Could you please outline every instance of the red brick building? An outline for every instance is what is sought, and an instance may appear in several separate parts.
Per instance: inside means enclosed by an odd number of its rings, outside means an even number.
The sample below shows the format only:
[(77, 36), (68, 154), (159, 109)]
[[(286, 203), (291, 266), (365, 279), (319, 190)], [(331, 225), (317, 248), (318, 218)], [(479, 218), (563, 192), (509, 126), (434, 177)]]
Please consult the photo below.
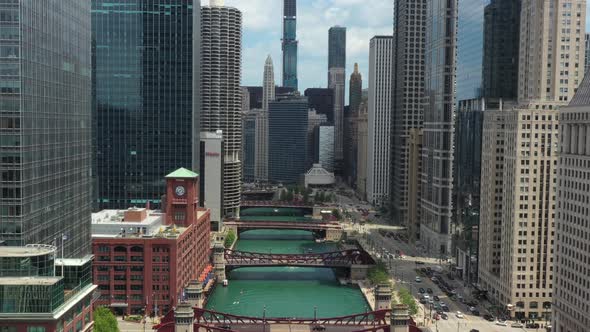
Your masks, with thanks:
[(209, 280), (210, 236), (210, 211), (198, 207), (199, 178), (197, 174), (185, 169), (180, 169), (166, 176), (167, 186), (166, 194), (163, 201), (164, 211), (156, 211), (143, 208), (131, 208), (127, 210), (104, 210), (92, 216), (92, 245), (95, 258), (93, 268), (93, 279), (102, 295), (95, 304), (111, 307), (117, 314), (141, 314), (146, 310), (148, 314), (162, 315), (174, 307), (183, 290), (192, 279), (205, 283)]

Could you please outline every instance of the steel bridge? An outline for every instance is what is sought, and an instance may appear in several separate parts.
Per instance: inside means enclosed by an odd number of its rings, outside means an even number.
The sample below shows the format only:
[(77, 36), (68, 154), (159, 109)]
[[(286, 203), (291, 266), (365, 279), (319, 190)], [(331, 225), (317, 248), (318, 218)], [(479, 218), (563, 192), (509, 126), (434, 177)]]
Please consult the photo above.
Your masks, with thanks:
[(226, 249), (224, 253), (225, 266), (228, 268), (251, 267), (278, 266), (322, 267), (337, 268), (349, 268), (354, 265), (369, 265), (376, 264), (374, 260), (366, 251), (359, 249), (354, 249), (342, 251), (322, 253), (296, 254), (273, 254), (246, 252)]
[[(355, 332), (389, 332), (390, 322), (389, 322), (391, 310), (387, 309), (350, 315), (327, 318), (301, 318), (279, 317), (250, 317), (218, 312), (210, 310), (198, 308), (194, 308), (194, 331), (219, 332), (233, 332), (232, 326), (245, 326), (249, 325), (262, 326), (275, 324), (296, 325), (307, 325), (336, 326), (359, 327)], [(175, 326), (174, 315), (169, 314), (162, 319), (161, 323), (152, 328), (160, 332), (173, 332)]]
[(306, 204), (302, 202), (274, 201), (264, 201), (242, 200), (240, 205), (246, 208), (259, 207), (287, 208), (297, 208), (308, 209), (312, 209), (315, 207), (312, 205)]
[(312, 221), (306, 222), (292, 222), (270, 221), (258, 221), (254, 220), (250, 221), (229, 220), (223, 223), (227, 228), (234, 228), (241, 232), (248, 230), (259, 229), (270, 229), (293, 230), (322, 231), (326, 231), (330, 230), (341, 231), (343, 227), (337, 222), (316, 222)]

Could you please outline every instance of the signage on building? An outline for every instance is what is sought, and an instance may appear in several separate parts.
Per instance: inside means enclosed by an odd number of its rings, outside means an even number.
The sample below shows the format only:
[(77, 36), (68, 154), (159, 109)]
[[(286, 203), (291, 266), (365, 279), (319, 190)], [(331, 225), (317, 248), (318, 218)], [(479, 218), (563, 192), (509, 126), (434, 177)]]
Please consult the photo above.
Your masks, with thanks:
[(212, 152), (207, 152), (204, 154), (208, 157), (219, 157), (220, 155), (220, 153)]

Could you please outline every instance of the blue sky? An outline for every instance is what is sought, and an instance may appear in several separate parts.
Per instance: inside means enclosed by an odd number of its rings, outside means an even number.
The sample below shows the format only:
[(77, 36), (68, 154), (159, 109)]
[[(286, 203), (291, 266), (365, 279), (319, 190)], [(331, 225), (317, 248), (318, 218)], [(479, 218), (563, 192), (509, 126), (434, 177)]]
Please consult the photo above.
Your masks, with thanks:
[[(370, 38), (376, 35), (391, 35), (393, 28), (393, 0), (298, 0), (298, 21), (297, 31), (299, 43), (299, 59), (298, 72), (300, 92), (309, 87), (325, 87), (327, 83), (327, 53), (328, 29), (333, 25), (347, 26), (347, 76), (351, 74), (355, 62), (359, 63), (360, 70), (363, 75), (363, 86), (367, 87), (367, 78), (369, 43)], [(242, 11), (244, 20), (243, 33), (243, 68), (242, 85), (262, 85), (262, 79), (264, 64), (267, 54), (272, 56), (275, 69), (275, 81), (279, 86), (281, 81), (281, 65), (282, 0), (225, 0), (226, 5), (236, 7)], [(590, 16), (587, 15), (587, 26), (590, 27)], [(201, 0), (203, 4), (207, 5), (209, 0)]]

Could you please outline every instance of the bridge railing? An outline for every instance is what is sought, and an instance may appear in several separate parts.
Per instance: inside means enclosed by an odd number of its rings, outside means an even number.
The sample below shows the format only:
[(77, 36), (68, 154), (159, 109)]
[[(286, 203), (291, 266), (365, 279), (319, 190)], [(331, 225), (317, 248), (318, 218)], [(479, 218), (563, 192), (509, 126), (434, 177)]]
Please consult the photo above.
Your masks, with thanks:
[(238, 265), (242, 266), (255, 265), (311, 265), (332, 266), (336, 267), (356, 265), (369, 265), (375, 263), (372, 257), (366, 252), (360, 249), (352, 249), (348, 250), (322, 253), (296, 254), (284, 254), (260, 253), (240, 251), (226, 249), (224, 253), (224, 258), (227, 266)]

